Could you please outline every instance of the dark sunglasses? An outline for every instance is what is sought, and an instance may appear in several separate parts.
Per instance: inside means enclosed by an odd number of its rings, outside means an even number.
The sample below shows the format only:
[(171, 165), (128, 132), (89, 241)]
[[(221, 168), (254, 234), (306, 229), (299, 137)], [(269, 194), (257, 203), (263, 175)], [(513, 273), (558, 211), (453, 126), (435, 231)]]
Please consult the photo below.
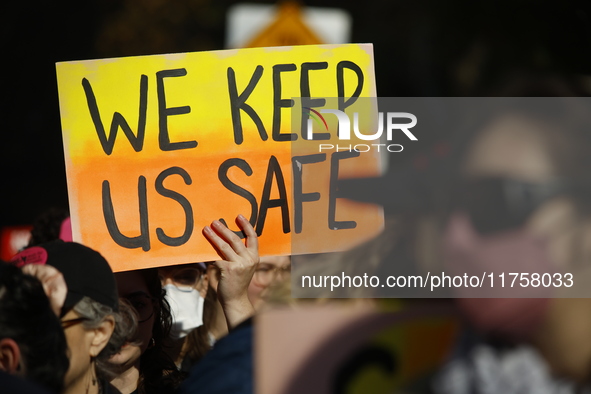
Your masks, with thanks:
[(556, 181), (541, 183), (528, 182), (507, 178), (491, 177), (464, 180), (458, 183), (453, 192), (452, 205), (453, 210), (466, 212), (470, 217), (473, 227), (481, 234), (488, 234), (521, 227), (536, 209), (546, 201), (559, 195), (568, 193), (569, 189), (564, 182)]

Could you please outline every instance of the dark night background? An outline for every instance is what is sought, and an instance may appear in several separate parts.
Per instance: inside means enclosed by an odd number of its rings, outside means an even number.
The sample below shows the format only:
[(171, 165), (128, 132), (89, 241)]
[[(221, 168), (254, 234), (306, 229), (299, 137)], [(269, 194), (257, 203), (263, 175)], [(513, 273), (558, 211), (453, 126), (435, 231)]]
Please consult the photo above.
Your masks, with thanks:
[[(74, 2), (69, 0), (49, 2), (4, 1), (0, 7), (3, 72), (1, 80), (1, 116), (3, 124), (0, 141), (0, 153), (2, 182), (0, 226), (32, 223), (39, 214), (52, 206), (67, 208), (67, 194), (54, 62), (110, 57), (223, 49), (226, 11), (235, 2), (226, 0), (143, 1), (115, 0)], [(374, 44), (377, 83), (379, 96), (468, 96), (480, 94), (511, 75), (527, 75), (544, 72), (584, 78), (591, 73), (591, 6), (584, 3), (561, 1), (546, 2), (536, 1), (458, 1), (426, 0), (408, 1), (307, 1), (304, 5), (345, 8), (353, 17), (352, 42)]]

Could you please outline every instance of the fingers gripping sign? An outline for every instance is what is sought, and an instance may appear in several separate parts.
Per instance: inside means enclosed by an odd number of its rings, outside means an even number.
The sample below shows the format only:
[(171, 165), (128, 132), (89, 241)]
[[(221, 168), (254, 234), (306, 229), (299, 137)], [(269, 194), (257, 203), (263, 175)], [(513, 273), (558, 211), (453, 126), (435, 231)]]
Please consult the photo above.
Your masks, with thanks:
[(229, 328), (235, 327), (253, 314), (254, 310), (248, 298), (247, 290), (259, 262), (258, 241), (257, 234), (252, 226), (244, 216), (240, 215), (236, 218), (236, 223), (246, 236), (245, 243), (221, 222), (216, 220), (212, 222), (211, 226), (205, 226), (203, 230), (204, 235), (217, 252), (221, 259), (213, 263), (220, 269), (220, 280), (218, 286), (218, 296), (223, 308)]

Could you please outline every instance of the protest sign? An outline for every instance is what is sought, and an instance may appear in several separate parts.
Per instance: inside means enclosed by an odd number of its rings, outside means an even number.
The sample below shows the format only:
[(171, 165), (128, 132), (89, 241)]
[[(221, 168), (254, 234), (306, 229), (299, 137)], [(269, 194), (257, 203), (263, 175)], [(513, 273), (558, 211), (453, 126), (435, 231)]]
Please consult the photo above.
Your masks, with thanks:
[[(334, 197), (329, 181), (349, 176), (376, 175), (380, 172), (379, 156), (373, 152), (341, 160), (331, 160), (330, 153), (309, 163), (301, 159), (306, 154), (318, 154), (318, 143), (298, 148), (299, 161), (292, 160), (292, 140), (305, 137), (291, 130), (292, 98), (352, 96), (372, 97), (376, 95), (372, 46), (349, 44), (246, 49), (65, 62), (56, 64), (73, 236), (74, 240), (100, 251), (117, 271), (216, 259), (217, 255), (201, 234), (201, 229), (215, 219), (224, 219), (231, 229), (238, 230), (233, 219), (241, 212), (253, 224), (260, 238), (261, 255), (280, 255), (341, 250), (379, 233), (383, 221), (381, 209), (375, 206), (364, 206)], [(329, 227), (327, 219), (331, 215), (340, 218), (354, 218), (355, 227), (337, 230)], [(293, 204), (293, 182), (305, 203)], [(294, 216), (298, 216), (298, 232), (294, 230)], [(310, 199), (310, 192), (318, 192), (317, 199)], [(302, 240), (293, 248), (292, 239)]]

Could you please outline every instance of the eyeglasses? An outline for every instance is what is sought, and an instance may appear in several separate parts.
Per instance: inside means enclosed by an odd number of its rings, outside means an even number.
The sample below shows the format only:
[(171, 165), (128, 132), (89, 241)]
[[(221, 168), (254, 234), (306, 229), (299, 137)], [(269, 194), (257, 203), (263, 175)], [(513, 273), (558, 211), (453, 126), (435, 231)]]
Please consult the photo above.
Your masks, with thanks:
[(90, 320), (89, 318), (84, 317), (80, 317), (75, 319), (65, 320), (61, 321), (62, 329), (64, 330), (72, 326), (82, 323), (82, 322)]
[(254, 274), (253, 278), (258, 285), (263, 286), (267, 286), (271, 284), (278, 276), (278, 274), (282, 275), (282, 278), (291, 274), (291, 264), (283, 267), (280, 267), (269, 264), (264, 263), (260, 263), (257, 268)]
[(521, 181), (513, 179), (496, 177), (472, 179), (460, 182), (454, 193), (453, 208), (468, 213), (473, 226), (480, 234), (489, 234), (522, 226), (536, 209), (544, 202), (559, 195), (566, 193), (569, 189), (564, 182), (557, 181), (544, 183), (537, 183)]
[(154, 298), (144, 292), (136, 292), (123, 297), (131, 304), (136, 311), (138, 315), (138, 323), (142, 323), (148, 321), (154, 314)]
[(204, 270), (196, 268), (191, 267), (187, 267), (179, 270), (172, 271), (172, 275), (166, 275), (166, 271), (164, 271), (164, 275), (161, 274), (161, 278), (164, 285), (167, 281), (171, 283), (177, 287), (181, 289), (186, 288), (201, 290), (204, 283), (203, 278), (204, 274)]

